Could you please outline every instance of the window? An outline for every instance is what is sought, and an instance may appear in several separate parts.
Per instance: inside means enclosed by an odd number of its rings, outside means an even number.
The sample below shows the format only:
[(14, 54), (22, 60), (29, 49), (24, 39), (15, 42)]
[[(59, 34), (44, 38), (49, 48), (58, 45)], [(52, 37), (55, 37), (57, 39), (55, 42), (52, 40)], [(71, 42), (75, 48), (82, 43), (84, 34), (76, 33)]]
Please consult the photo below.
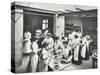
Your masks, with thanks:
[(42, 24), (42, 29), (44, 29), (48, 28), (48, 19), (43, 19)]

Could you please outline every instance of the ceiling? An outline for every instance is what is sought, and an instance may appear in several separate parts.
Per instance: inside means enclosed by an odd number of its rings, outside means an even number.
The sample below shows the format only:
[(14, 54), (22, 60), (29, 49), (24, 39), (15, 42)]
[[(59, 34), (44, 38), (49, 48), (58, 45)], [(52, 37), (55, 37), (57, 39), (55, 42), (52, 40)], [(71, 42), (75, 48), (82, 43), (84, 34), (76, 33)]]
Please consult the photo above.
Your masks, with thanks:
[(88, 6), (78, 5), (74, 5), (60, 4), (55, 4), (43, 3), (29, 2), (15, 2), (16, 5), (20, 5), (30, 7), (42, 9), (54, 11), (61, 11), (66, 12), (70, 12), (74, 11), (72, 12), (81, 11), (90, 10), (97, 9), (97, 7), (95, 6)]

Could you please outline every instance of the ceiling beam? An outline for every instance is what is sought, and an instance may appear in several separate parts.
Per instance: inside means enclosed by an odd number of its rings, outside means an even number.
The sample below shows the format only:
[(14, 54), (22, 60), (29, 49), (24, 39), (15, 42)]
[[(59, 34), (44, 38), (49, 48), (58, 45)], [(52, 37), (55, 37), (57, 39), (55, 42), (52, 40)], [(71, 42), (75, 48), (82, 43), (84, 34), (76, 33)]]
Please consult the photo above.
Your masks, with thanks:
[(66, 11), (71, 12), (75, 12), (74, 11), (66, 9), (65, 10)]
[(82, 11), (86, 11), (84, 9), (78, 8), (74, 8), (77, 10)]

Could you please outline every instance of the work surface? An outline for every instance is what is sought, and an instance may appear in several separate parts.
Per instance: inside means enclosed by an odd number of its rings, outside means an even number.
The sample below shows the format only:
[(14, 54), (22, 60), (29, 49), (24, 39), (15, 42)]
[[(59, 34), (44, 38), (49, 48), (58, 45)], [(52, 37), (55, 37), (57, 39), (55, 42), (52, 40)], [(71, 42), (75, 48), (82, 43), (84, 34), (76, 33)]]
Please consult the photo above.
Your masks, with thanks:
[[(92, 58), (90, 57), (91, 58), (87, 61), (82, 61), (82, 64), (80, 65), (76, 65), (71, 63), (67, 64), (62, 64), (58, 65), (62, 67), (58, 67), (60, 68), (57, 70), (54, 69), (54, 65), (53, 61), (55, 60), (51, 60), (49, 65), (52, 70), (55, 71), (63, 71), (74, 70), (87, 69), (92, 69)], [(25, 57), (23, 57), (22, 62), (24, 64), (16, 68), (16, 72), (21, 73), (22, 73), (26, 72), (27, 64), (25, 63), (27, 60), (27, 58)]]
[(51, 59), (49, 65), (52, 70), (55, 71), (62, 71), (63, 70), (72, 64), (71, 62), (69, 63), (63, 63), (63, 64), (59, 62), (59, 59), (58, 62), (60, 63), (55, 64), (57, 63), (54, 63), (58, 61), (52, 58)]

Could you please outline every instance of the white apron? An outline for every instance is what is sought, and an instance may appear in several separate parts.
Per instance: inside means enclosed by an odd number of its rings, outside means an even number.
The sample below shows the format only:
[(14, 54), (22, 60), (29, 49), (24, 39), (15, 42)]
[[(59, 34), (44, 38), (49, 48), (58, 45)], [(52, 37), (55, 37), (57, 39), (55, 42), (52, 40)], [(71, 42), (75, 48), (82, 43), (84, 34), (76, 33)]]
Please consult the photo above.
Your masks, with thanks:
[(48, 38), (50, 39), (46, 38), (45, 38), (42, 43), (42, 44), (45, 43), (49, 45), (44, 49), (47, 49), (49, 52), (50, 50), (51, 56), (53, 51), (54, 42), (53, 38)]
[(49, 44), (44, 48), (42, 50), (42, 54), (41, 52), (43, 60), (40, 59), (39, 64), (39, 72), (47, 72), (48, 71), (48, 67), (51, 55), (52, 55), (53, 48), (54, 42), (52, 38), (47, 39), (49, 38), (45, 38), (42, 43), (43, 45), (44, 43)]
[(31, 37), (31, 33), (29, 32), (25, 32), (24, 35), (25, 38), (24, 41), (25, 42), (24, 45), (23, 53), (28, 53), (32, 52), (31, 47), (31, 39), (30, 41)]
[(84, 45), (82, 46), (81, 55), (84, 59), (85, 58), (86, 52), (87, 43), (86, 45), (87, 41), (85, 37), (82, 39), (82, 43), (83, 42), (82, 44)]
[(79, 52), (80, 44), (80, 39), (78, 37), (75, 41), (74, 52), (74, 60), (77, 61), (78, 61)]
[(68, 44), (66, 49), (65, 47), (63, 51), (64, 58), (68, 58), (69, 53), (71, 50), (71, 48)]
[(32, 54), (31, 60), (31, 64), (32, 72), (36, 72), (38, 63), (38, 56), (39, 55), (35, 54), (33, 56)]
[(54, 46), (54, 48), (56, 52), (60, 52), (60, 55), (59, 55), (61, 59), (64, 52), (62, 51), (64, 51), (64, 47), (61, 41), (60, 40), (56, 40), (58, 41), (55, 41)]
[(38, 61), (38, 57), (37, 53), (39, 48), (38, 49), (38, 44), (35, 42), (33, 42), (32, 45), (33, 54), (31, 58), (31, 62), (32, 72), (36, 72), (37, 68)]
[(32, 52), (31, 47), (31, 41), (29, 40), (28, 39), (24, 45), (23, 53), (28, 53)]

